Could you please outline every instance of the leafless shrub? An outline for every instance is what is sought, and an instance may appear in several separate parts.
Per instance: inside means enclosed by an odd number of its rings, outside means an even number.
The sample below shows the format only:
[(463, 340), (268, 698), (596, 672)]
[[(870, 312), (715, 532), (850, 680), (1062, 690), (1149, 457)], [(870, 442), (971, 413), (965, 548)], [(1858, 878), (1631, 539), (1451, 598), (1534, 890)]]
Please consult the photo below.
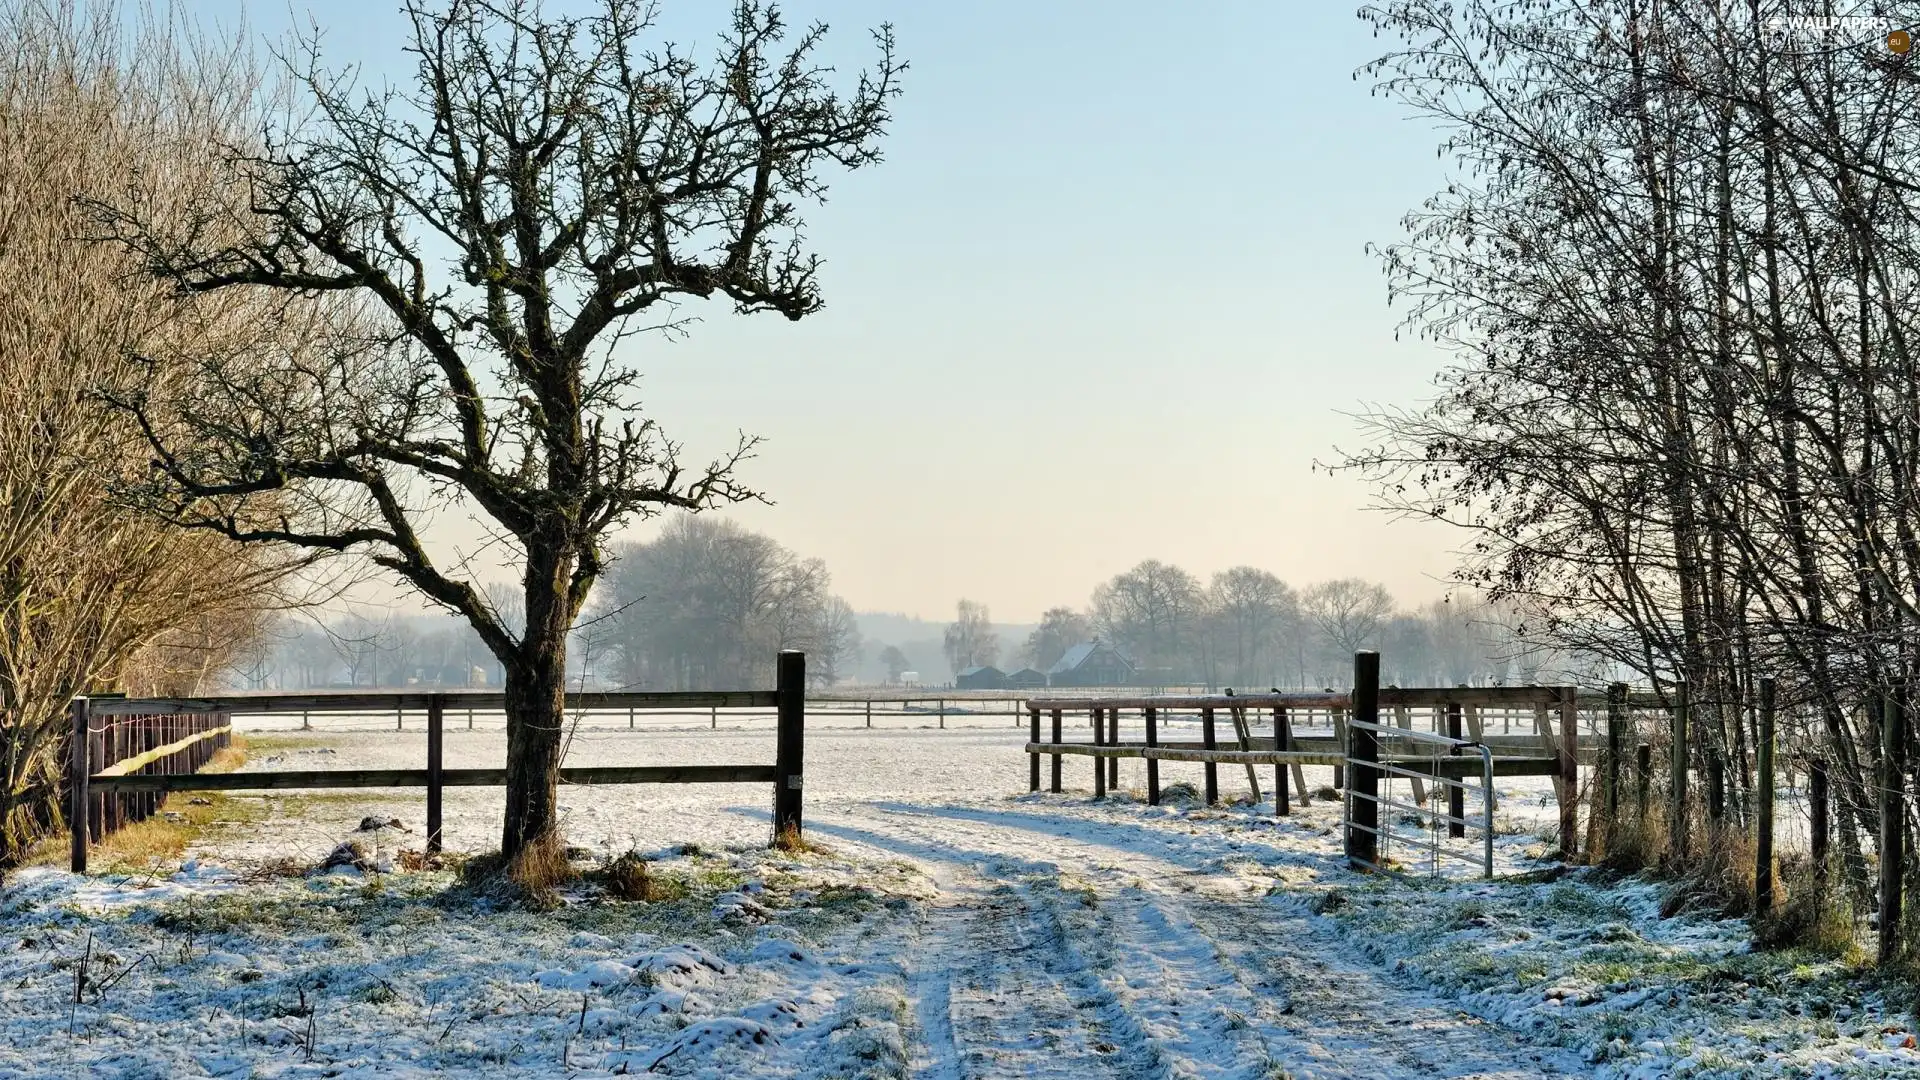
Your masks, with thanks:
[(163, 343), (239, 345), (276, 329), (250, 297), (193, 298), (137, 275), (138, 265), (124, 252), (83, 241), (91, 223), (76, 200), (137, 188), (164, 206), (206, 179), (201, 163), (219, 137), (241, 124), (254, 92), (251, 61), (243, 52), (200, 50), (174, 27), (121, 25), (109, 5), (58, 5), (40, 0), (0, 0), (0, 33), (11, 45), (0, 60), (0, 322), (0, 689), (0, 864), (17, 859), (35, 838), (55, 825), (67, 698), (95, 687), (189, 691), (254, 629), (256, 611), (289, 566), (275, 553), (251, 551), (209, 534), (182, 532), (120, 506), (110, 492), (148, 468), (145, 442), (136, 426), (102, 406), (95, 392), (127, 378), (129, 357)]

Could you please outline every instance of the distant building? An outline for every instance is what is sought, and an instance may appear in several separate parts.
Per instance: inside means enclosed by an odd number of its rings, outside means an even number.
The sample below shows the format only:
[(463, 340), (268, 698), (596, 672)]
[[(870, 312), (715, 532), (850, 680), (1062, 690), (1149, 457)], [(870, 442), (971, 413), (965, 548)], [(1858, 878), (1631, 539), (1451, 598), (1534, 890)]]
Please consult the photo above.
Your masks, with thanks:
[(919, 687), (920, 675), (919, 671), (902, 671), (899, 678), (899, 685), (906, 687)]
[(1031, 667), (1024, 667), (1016, 671), (1008, 673), (1005, 677), (1005, 686), (1010, 689), (1026, 689), (1043, 688), (1048, 685), (1048, 678), (1045, 673)]
[(1132, 685), (1136, 678), (1135, 664), (1114, 647), (1100, 643), (1098, 639), (1073, 646), (1046, 672), (1049, 684), (1056, 687), (1099, 687)]
[(956, 689), (967, 690), (993, 690), (1007, 688), (1007, 675), (995, 666), (972, 666), (957, 673), (955, 683)]

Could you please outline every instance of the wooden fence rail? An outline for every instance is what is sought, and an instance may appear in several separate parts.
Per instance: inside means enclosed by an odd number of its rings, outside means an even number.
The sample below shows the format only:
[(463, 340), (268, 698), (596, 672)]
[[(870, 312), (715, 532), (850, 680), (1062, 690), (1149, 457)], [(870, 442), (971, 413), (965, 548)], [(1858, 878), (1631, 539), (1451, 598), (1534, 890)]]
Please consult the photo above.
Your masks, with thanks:
[[(1347, 766), (1353, 755), (1349, 717), (1356, 711), (1356, 695), (1348, 691), (1228, 692), (1217, 694), (1144, 695), (1126, 690), (1109, 695), (1043, 695), (1026, 699), (1030, 791), (1041, 791), (1041, 756), (1051, 758), (1050, 791), (1062, 791), (1061, 760), (1065, 757), (1093, 758), (1096, 798), (1118, 785), (1120, 759), (1145, 761), (1149, 804), (1160, 802), (1159, 762), (1193, 762), (1205, 765), (1205, 800), (1217, 802), (1219, 766), (1245, 767), (1256, 799), (1261, 797), (1253, 766), (1272, 766), (1276, 815), (1289, 814), (1296, 794), (1303, 805), (1308, 797), (1301, 766), (1331, 766), (1336, 788), (1345, 787)], [(1559, 686), (1463, 687), (1425, 688), (1380, 687), (1363, 703), (1403, 731), (1417, 731), (1416, 714), (1430, 714), (1431, 731), (1458, 739), (1464, 727), (1470, 740), (1493, 751), (1494, 776), (1551, 776), (1559, 804), (1561, 851), (1570, 858), (1577, 842), (1578, 768), (1582, 760), (1594, 761), (1606, 742), (1602, 734), (1582, 735), (1582, 704), (1604, 706), (1606, 699)], [(1382, 765), (1439, 780), (1479, 774), (1481, 761), (1388, 755)], [(1199, 743), (1164, 739), (1165, 726), (1177, 713), (1198, 714), (1203, 738)], [(1092, 743), (1069, 743), (1063, 740), (1063, 713), (1085, 711), (1092, 734)], [(1122, 712), (1138, 712), (1144, 728), (1144, 742), (1122, 742), (1118, 729)], [(1513, 715), (1523, 715), (1533, 728), (1532, 734), (1490, 733), (1487, 721), (1497, 714), (1510, 733)], [(1300, 736), (1298, 729), (1323, 722), (1332, 729), (1332, 736)], [(1270, 716), (1272, 735), (1253, 736), (1252, 726)], [(1222, 746), (1218, 718), (1228, 719), (1231, 745)], [(1042, 713), (1051, 716), (1050, 740), (1042, 739)], [(1415, 779), (1416, 799), (1425, 794)]]
[[(200, 769), (230, 742), (231, 723), (226, 713), (217, 710), (125, 709), (110, 715), (93, 716), (81, 701), (75, 703), (70, 775), (85, 779), (90, 763), (102, 766), (98, 776), (162, 781)], [(103, 787), (87, 792), (82, 785), (83, 805), (70, 805), (76, 847), (101, 840), (115, 832), (160, 812), (164, 804), (164, 787), (122, 790)]]
[[(155, 806), (171, 791), (426, 787), (426, 845), (429, 852), (442, 849), (442, 789), (449, 786), (498, 786), (505, 783), (506, 769), (447, 769), (442, 765), (444, 718), (449, 705), (499, 708), (505, 701), (501, 694), (399, 694), (232, 695), (190, 700), (74, 699), (69, 811), (73, 826), (72, 867), (76, 873), (86, 869), (89, 842), (102, 836), (110, 805)], [(194, 772), (212, 754), (208, 747), (227, 745), (231, 714), (392, 711), (407, 708), (425, 709), (429, 720), (425, 769), (264, 771), (211, 774)], [(568, 708), (668, 710), (697, 706), (773, 708), (777, 713), (775, 762), (767, 764), (581, 767), (560, 769), (562, 784), (680, 783), (772, 783), (774, 836), (802, 829), (805, 706), (805, 655), (789, 650), (778, 654), (776, 689), (769, 691), (568, 694)], [(154, 732), (135, 752), (109, 751), (100, 736), (121, 724), (120, 718), (152, 720)]]

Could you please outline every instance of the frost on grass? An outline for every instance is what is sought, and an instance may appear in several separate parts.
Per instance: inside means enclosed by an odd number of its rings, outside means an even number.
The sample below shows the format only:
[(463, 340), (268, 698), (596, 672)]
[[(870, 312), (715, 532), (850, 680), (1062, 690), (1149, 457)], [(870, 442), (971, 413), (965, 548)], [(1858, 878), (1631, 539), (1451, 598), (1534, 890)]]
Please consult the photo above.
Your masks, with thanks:
[(583, 886), (557, 911), (541, 914), (493, 907), (442, 872), (315, 877), (252, 883), (200, 866), (145, 884), (31, 869), (10, 882), (0, 918), (0, 1076), (80, 1072), (120, 1076), (438, 1074), (530, 1075), (898, 1076), (905, 1058), (899, 968), (857, 963), (848, 938), (905, 915), (908, 897), (929, 895), (932, 886), (905, 864), (744, 851), (653, 856), (651, 873), (681, 885), (672, 901), (624, 902)]
[(1581, 1050), (1599, 1077), (1920, 1077), (1920, 1061), (1905, 993), (1848, 960), (1799, 951), (1755, 952), (1746, 920), (1696, 915), (1661, 918), (1661, 886), (1642, 879), (1614, 880), (1599, 872), (1581, 870), (1555, 881), (1432, 882), (1359, 879), (1324, 894), (1311, 909), (1340, 929), (1343, 938), (1377, 962), (1453, 996), (1464, 1008), (1541, 1042)]

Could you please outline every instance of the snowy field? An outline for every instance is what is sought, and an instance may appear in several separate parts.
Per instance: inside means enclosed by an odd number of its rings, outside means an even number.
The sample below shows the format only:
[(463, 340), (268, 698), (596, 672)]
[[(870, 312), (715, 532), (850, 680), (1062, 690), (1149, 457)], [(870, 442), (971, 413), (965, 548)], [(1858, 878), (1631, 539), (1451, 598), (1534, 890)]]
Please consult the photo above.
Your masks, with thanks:
[[(671, 1076), (808, 1078), (1135, 1077), (1250, 1078), (1920, 1076), (1909, 1012), (1837, 960), (1750, 953), (1744, 922), (1659, 917), (1653, 886), (1552, 871), (1537, 831), (1554, 816), (1538, 781), (1502, 782), (1501, 880), (1369, 878), (1347, 872), (1339, 858), (1338, 805), (1318, 801), (1282, 820), (1266, 805), (1145, 807), (1140, 763), (1123, 762), (1121, 794), (1093, 801), (1089, 761), (1068, 759), (1066, 795), (1026, 795), (1025, 734), (1008, 723), (967, 728), (810, 729), (806, 769), (809, 836), (827, 850), (789, 856), (767, 851), (766, 785), (585, 788), (566, 791), (568, 840), (595, 853), (643, 852), (669, 892), (657, 902), (619, 902), (582, 883), (556, 913), (498, 910), (439, 871), (265, 876), (257, 868), (291, 859), (310, 865), (347, 835), (363, 836), (383, 862), (419, 845), (420, 793), (345, 791), (231, 800), (233, 823), (210, 831), (187, 863), (80, 879), (50, 868), (17, 873), (0, 901), (0, 1076)], [(770, 730), (580, 731), (570, 765), (770, 761)], [(256, 736), (251, 768), (418, 767), (424, 735), (368, 732)], [(480, 851), (494, 843), (500, 793), (453, 789), (445, 805), (450, 848)], [(498, 764), (500, 734), (456, 729), (447, 735), (448, 766)], [(1199, 782), (1201, 767), (1167, 763), (1163, 783)], [(355, 834), (365, 816), (399, 819), (404, 828)], [(1244, 772), (1221, 768), (1223, 794), (1244, 794)]]

